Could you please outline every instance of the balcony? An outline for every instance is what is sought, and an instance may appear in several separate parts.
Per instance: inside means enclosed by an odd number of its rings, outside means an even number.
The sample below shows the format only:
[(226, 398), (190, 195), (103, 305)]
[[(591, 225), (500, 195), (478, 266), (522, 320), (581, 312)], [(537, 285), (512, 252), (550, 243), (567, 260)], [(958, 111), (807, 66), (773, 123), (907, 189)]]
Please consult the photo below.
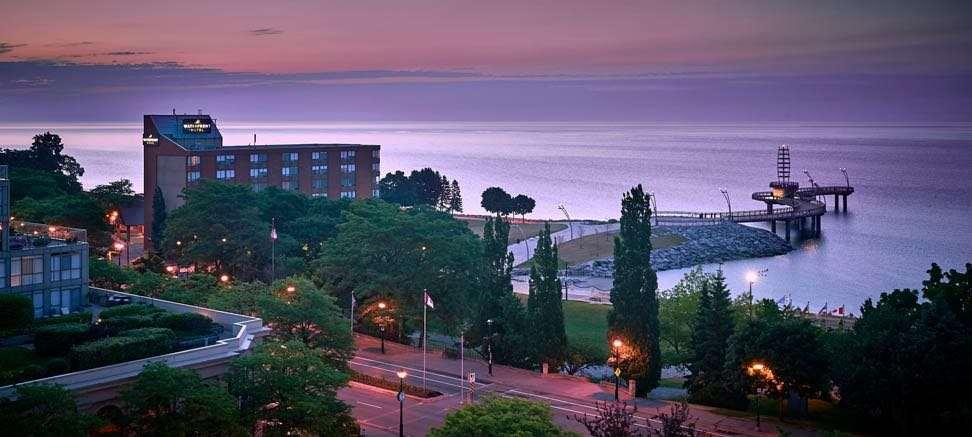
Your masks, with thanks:
[(87, 243), (87, 235), (86, 230), (60, 226), (26, 222), (22, 221), (11, 221), (10, 250), (25, 250), (36, 248), (54, 246), (62, 246)]

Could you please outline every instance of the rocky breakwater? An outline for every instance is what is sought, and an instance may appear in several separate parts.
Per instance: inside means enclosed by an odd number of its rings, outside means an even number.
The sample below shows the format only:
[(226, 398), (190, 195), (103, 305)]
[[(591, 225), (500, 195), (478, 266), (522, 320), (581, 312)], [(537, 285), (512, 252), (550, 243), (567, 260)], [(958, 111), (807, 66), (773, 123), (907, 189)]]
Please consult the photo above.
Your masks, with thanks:
[[(653, 268), (657, 271), (683, 268), (706, 264), (753, 258), (781, 255), (794, 249), (788, 242), (769, 231), (733, 223), (718, 223), (720, 224), (685, 226), (659, 226), (652, 228), (655, 235), (674, 234), (685, 240), (671, 247), (652, 251), (651, 256)], [(613, 273), (613, 258), (607, 258), (592, 261), (571, 269), (570, 274), (580, 276), (611, 277)]]

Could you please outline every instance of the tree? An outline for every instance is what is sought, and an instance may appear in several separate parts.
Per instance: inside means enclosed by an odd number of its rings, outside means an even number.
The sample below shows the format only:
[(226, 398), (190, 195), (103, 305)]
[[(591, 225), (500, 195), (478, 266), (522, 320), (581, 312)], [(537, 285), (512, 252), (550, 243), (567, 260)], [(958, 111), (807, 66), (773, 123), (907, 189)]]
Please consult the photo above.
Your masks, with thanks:
[(155, 252), (161, 252), (165, 232), (167, 215), (166, 204), (163, 193), (160, 187), (156, 186), (154, 192), (152, 200), (153, 204), (153, 212), (151, 232), (151, 238), (152, 246)]
[(83, 189), (78, 179), (59, 173), (42, 171), (26, 167), (11, 167), (9, 171), (9, 178), (12, 182), (10, 188), (10, 201), (14, 202), (27, 197), (39, 200), (67, 195), (83, 195)]
[(26, 330), (30, 327), (34, 320), (33, 309), (33, 305), (30, 299), (21, 295), (9, 294), (0, 294), (0, 335), (5, 336), (22, 330)]
[(610, 296), (612, 308), (608, 314), (608, 342), (618, 337), (623, 343), (620, 366), (622, 375), (637, 380), (637, 396), (643, 396), (657, 386), (661, 371), (661, 360), (657, 295), (657, 278), (650, 262), (651, 240), (651, 209), (642, 186), (638, 185), (625, 194), (622, 200), (620, 231), (614, 242), (614, 269), (613, 284)]
[(699, 434), (695, 428), (695, 422), (692, 418), (688, 404), (684, 400), (671, 405), (669, 413), (660, 413), (653, 416), (656, 421), (660, 422), (661, 426), (657, 428), (648, 420), (649, 435), (653, 437), (693, 437)]
[(379, 181), (379, 187), (380, 198), (385, 201), (407, 207), (415, 205), (417, 200), (416, 187), (405, 173), (399, 170), (394, 173), (389, 173)]
[(424, 168), (417, 171), (412, 171), (409, 177), (411, 183), (414, 184), (416, 195), (416, 204), (427, 205), (437, 209), (442, 203), (443, 195), (446, 194), (442, 182), (444, 176), (437, 171), (430, 168)]
[(834, 382), (839, 389), (841, 404), (855, 412), (863, 419), (871, 419), (878, 429), (899, 434), (946, 434), (970, 423), (972, 409), (967, 394), (972, 387), (972, 376), (967, 372), (972, 364), (972, 282), (972, 264), (966, 264), (964, 272), (953, 270), (944, 273), (938, 265), (933, 264), (921, 292), (924, 301), (919, 299), (919, 292), (914, 290), (897, 290), (881, 294), (876, 303), (869, 299), (861, 306), (861, 316), (850, 332), (834, 334), (830, 346)]
[(130, 421), (130, 431), (138, 435), (186, 436), (191, 435), (234, 435), (241, 434), (242, 429), (235, 399), (222, 387), (213, 383), (204, 382), (194, 370), (170, 368), (162, 362), (147, 364), (134, 383), (123, 391), (121, 396), (125, 403)]
[(459, 212), (463, 212), (463, 207), (462, 198), (461, 194), (460, 187), (457, 180), (453, 179), (451, 183), (448, 210), (454, 213)]
[(331, 366), (338, 369), (346, 370), (347, 362), (354, 356), (354, 342), (348, 330), (348, 320), (343, 317), (341, 309), (337, 305), (334, 297), (319, 289), (309, 280), (296, 277), (276, 281), (272, 287), (273, 295), (265, 297), (260, 304), (260, 313), (263, 319), (274, 327), (272, 337), (279, 341), (301, 341), (309, 347), (323, 351), (330, 361)]
[(512, 198), (506, 191), (499, 187), (488, 187), (482, 194), (481, 206), (487, 211), (500, 215), (505, 215), (511, 213), (513, 208)]
[(68, 176), (75, 181), (84, 174), (84, 170), (73, 157), (61, 153), (64, 147), (61, 139), (58, 135), (47, 132), (43, 134), (34, 135), (31, 147), (25, 150), (13, 149), (5, 149), (0, 152), (0, 164), (8, 165), (14, 167), (29, 168), (45, 172), (62, 174)]
[(691, 360), (692, 336), (698, 310), (701, 288), (710, 280), (711, 275), (705, 273), (700, 265), (685, 274), (683, 278), (672, 288), (659, 292), (659, 319), (660, 341), (668, 347), (662, 350), (662, 360), (666, 365), (679, 366), (685, 366)]
[(13, 215), (19, 219), (53, 225), (85, 229), (87, 233), (88, 243), (94, 248), (107, 248), (111, 243), (111, 235), (112, 229), (105, 220), (105, 212), (95, 200), (86, 194), (78, 195), (64, 195), (41, 199), (35, 199), (28, 197), (19, 200), (12, 205)]
[(558, 275), (558, 248), (552, 244), (550, 226), (547, 222), (539, 235), (530, 273), (527, 307), (528, 321), (536, 359), (541, 363), (546, 363), (556, 370), (565, 361), (567, 344), (561, 298), (562, 285)]
[(12, 435), (50, 436), (51, 437), (70, 436), (85, 437), (99, 422), (93, 417), (79, 412), (74, 398), (70, 391), (58, 385), (31, 384), (15, 386), (16, 399), (12, 400), (5, 397), (0, 397), (0, 421), (3, 425), (5, 434)]
[(532, 198), (522, 194), (518, 194), (518, 195), (512, 198), (512, 213), (521, 215), (521, 218), (525, 219), (525, 214), (532, 213), (536, 205), (536, 201)]
[(691, 402), (730, 407), (737, 405), (737, 400), (731, 393), (727, 393), (725, 366), (729, 340), (733, 334), (734, 324), (729, 291), (725, 284), (725, 279), (721, 267), (712, 278), (703, 278), (699, 292), (696, 318), (691, 336), (692, 340), (692, 352), (689, 367), (691, 374), (687, 384)]
[(244, 422), (254, 431), (260, 426), (263, 433), (273, 435), (306, 434), (335, 435), (355, 435), (359, 433), (356, 422), (350, 415), (350, 408), (337, 398), (337, 390), (347, 384), (348, 375), (332, 366), (330, 357), (323, 351), (311, 348), (299, 341), (279, 342), (270, 341), (258, 345), (252, 353), (235, 358), (226, 377), (230, 393), (238, 398)]
[(106, 184), (99, 185), (92, 189), (89, 193), (105, 210), (112, 210), (129, 205), (135, 201), (136, 197), (132, 182), (126, 178), (121, 180), (110, 182)]
[(547, 404), (512, 398), (503, 398), (495, 396), (487, 396), (478, 403), (471, 404), (450, 413), (446, 416), (444, 424), (440, 427), (431, 429), (428, 434), (429, 437), (462, 437), (475, 436), (479, 437), (506, 436), (570, 436), (577, 435), (557, 427), (553, 422), (550, 408)]
[(629, 407), (627, 402), (604, 402), (595, 404), (597, 414), (589, 416), (585, 413), (583, 416), (575, 415), (574, 420), (584, 425), (592, 437), (636, 437), (644, 435), (635, 428), (636, 424), (635, 416), (636, 406)]

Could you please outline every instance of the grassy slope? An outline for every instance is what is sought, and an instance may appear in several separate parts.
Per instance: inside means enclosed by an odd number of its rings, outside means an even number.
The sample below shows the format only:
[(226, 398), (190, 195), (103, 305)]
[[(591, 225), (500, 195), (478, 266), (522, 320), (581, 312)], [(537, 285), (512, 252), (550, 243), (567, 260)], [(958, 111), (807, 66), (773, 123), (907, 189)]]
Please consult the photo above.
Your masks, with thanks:
[[(512, 224), (510, 232), (510, 242), (513, 243), (538, 235), (543, 226), (541, 223), (527, 223), (523, 224)], [(457, 217), (457, 219), (466, 222), (472, 232), (481, 237), (483, 233), (485, 219), (473, 218)], [(551, 232), (556, 232), (567, 228), (566, 224), (555, 222), (550, 222)]]

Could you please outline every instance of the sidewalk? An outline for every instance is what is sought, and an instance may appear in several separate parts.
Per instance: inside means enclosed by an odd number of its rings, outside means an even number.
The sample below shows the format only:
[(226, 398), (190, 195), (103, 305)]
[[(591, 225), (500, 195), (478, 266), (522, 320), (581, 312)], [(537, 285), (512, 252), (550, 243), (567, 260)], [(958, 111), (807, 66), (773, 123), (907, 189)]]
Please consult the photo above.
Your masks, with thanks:
[[(493, 376), (489, 375), (487, 363), (467, 353), (464, 363), (465, 372), (476, 372), (476, 396), (485, 391), (543, 401), (550, 403), (559, 422), (576, 429), (573, 416), (596, 413), (594, 406), (597, 402), (614, 401), (614, 386), (609, 384), (594, 384), (585, 378), (559, 374), (542, 375), (538, 372), (498, 365), (493, 365)], [(740, 417), (716, 414), (711, 407), (690, 405), (691, 413), (697, 428), (715, 435), (777, 436), (776, 423), (764, 423), (760, 432), (755, 430), (755, 421), (741, 413)], [(358, 351), (356, 356), (410, 368), (409, 383), (422, 386), (422, 349), (386, 341), (386, 354), (379, 353), (379, 339), (358, 334), (356, 340)], [(459, 360), (444, 359), (439, 350), (430, 350), (426, 357), (429, 376), (446, 375), (461, 379)], [(661, 412), (668, 413), (671, 402), (657, 400), (635, 399), (633, 403), (638, 408), (637, 417), (649, 418)], [(784, 423), (783, 428), (795, 436), (819, 435), (815, 430), (803, 429)], [(622, 389), (622, 401), (627, 397)]]

